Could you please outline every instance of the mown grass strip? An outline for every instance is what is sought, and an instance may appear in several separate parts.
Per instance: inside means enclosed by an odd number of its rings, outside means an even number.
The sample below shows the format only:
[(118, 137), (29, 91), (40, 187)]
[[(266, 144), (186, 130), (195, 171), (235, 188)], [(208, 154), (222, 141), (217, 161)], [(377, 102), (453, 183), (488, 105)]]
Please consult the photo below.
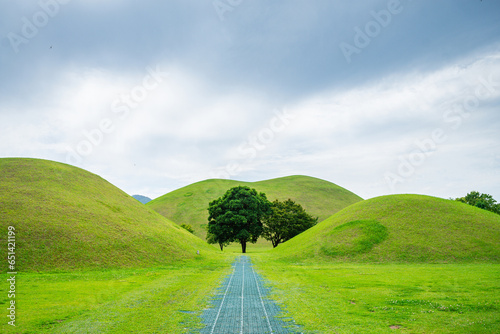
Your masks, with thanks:
[(500, 333), (500, 303), (497, 298), (500, 293), (500, 264), (366, 264), (346, 263), (342, 264), (314, 263), (295, 263), (274, 261), (264, 254), (253, 254), (252, 258), (256, 264), (256, 268), (270, 283), (273, 288), (272, 296), (307, 333), (386, 333), (396, 330), (407, 333)]
[[(156, 268), (38, 274), (19, 274), (17, 302), (18, 306), (16, 327), (8, 326), (6, 321), (0, 324), (0, 333), (127, 333), (131, 332), (142, 333), (188, 333), (194, 328), (202, 326), (198, 316), (207, 305), (209, 298), (226, 273), (233, 256), (223, 256), (209, 260), (194, 261)], [(0, 275), (2, 292), (6, 281), (5, 275)], [(0, 300), (0, 307), (5, 306), (5, 300)]]

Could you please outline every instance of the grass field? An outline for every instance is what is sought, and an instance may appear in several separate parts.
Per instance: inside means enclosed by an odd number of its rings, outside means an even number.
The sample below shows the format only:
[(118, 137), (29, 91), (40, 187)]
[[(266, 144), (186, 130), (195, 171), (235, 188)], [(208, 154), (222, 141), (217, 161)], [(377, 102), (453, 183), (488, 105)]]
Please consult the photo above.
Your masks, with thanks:
[[(43, 274), (29, 273), (18, 275), (16, 303), (17, 307), (16, 327), (12, 327), (4, 320), (0, 325), (1, 333), (130, 333), (188, 333), (188, 328), (194, 329), (202, 325), (199, 316), (217, 287), (230, 270), (230, 264), (235, 256), (231, 254), (216, 256), (209, 260), (201, 258), (178, 264), (154, 268), (64, 272)], [(6, 274), (0, 275), (1, 291), (6, 291)], [(0, 307), (5, 315), (8, 301), (6, 297), (0, 300)]]
[[(257, 253), (261, 253), (269, 251), (273, 249), (272, 244), (271, 242), (267, 241), (264, 239), (259, 239), (259, 241), (258, 242), (254, 244), (250, 243), (247, 244), (246, 253), (249, 254)], [(241, 244), (236, 242), (230, 244), (224, 248), (223, 252), (229, 254), (237, 254), (242, 255), (242, 251)]]
[(274, 289), (272, 297), (286, 309), (287, 314), (303, 327), (305, 333), (486, 333), (500, 333), (500, 265), (496, 264), (366, 264), (358, 263), (295, 263), (272, 260), (268, 254), (251, 254), (252, 259), (256, 264), (257, 271), (265, 277)]
[[(308, 333), (500, 333), (500, 304), (497, 297), (500, 293), (500, 264), (417, 264), (297, 263), (275, 260), (266, 249), (256, 247), (248, 253), (256, 267), (273, 288), (272, 298), (282, 305), (286, 317), (292, 317)], [(201, 324), (199, 316), (223, 279), (230, 271), (230, 264), (239, 253), (238, 247), (229, 247), (224, 254), (210, 259), (191, 260), (185, 263), (154, 268), (52, 273), (41, 274), (33, 273), (18, 275), (17, 290), (17, 325), (14, 329), (4, 321), (0, 326), (1, 333), (187, 333), (195, 331)], [(6, 291), (6, 274), (1, 274), (2, 291)], [(8, 299), (0, 299), (0, 308), (6, 308)]]
[(423, 263), (446, 262), (450, 263), (463, 262), (500, 262), (500, 215), (495, 214), (463, 203), (434, 197), (419, 195), (392, 195), (374, 198), (353, 204), (287, 242), (278, 246), (274, 252), (275, 256), (294, 261), (323, 260), (327, 262), (370, 262), (381, 263), (394, 262)]
[[(274, 249), (267, 240), (248, 245), (247, 252), (259, 271), (274, 289), (272, 297), (282, 304), (285, 314), (303, 326), (304, 333), (500, 333), (500, 216), (462, 203), (422, 195), (400, 195), (384, 196), (363, 201), (347, 190), (322, 180), (298, 176), (248, 184), (273, 197), (301, 199), (310, 212), (338, 212), (307, 231)], [(14, 226), (16, 233), (16, 328), (8, 325), (7, 308), (11, 300), (4, 262), (0, 276), (0, 309), (4, 310), (0, 333), (190, 333), (201, 325), (200, 315), (218, 286), (231, 270), (230, 264), (241, 252), (241, 246), (234, 242), (222, 252), (137, 201), (98, 176), (71, 166), (38, 159), (0, 159), (0, 226), (5, 234), (0, 240), (0, 247), (7, 251), (7, 226)], [(205, 211), (208, 197), (219, 196), (236, 181), (219, 180), (217, 189), (210, 180), (173, 192), (181, 198), (177, 203), (164, 196), (187, 216)], [(193, 186), (202, 192), (196, 195)]]
[(500, 216), (454, 201), (419, 195), (394, 195), (376, 198), (353, 204), (293, 239), (268, 252), (256, 252), (251, 255), (258, 269), (274, 289), (273, 296), (304, 329), (305, 333), (500, 333), (500, 304), (498, 298), (500, 294)]

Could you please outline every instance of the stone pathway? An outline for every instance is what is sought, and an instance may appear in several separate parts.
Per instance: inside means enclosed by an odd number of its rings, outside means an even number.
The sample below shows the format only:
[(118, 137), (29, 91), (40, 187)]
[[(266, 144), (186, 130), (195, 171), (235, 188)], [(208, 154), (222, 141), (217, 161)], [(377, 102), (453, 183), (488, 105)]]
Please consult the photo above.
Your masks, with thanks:
[(233, 264), (233, 271), (226, 279), (212, 303), (214, 305), (205, 311), (202, 316), (203, 322), (206, 326), (199, 332), (202, 334), (228, 334), (232, 333), (245, 334), (256, 334), (273, 333), (277, 334), (286, 333), (300, 333), (297, 326), (293, 325), (293, 322), (286, 322), (277, 317), (280, 313), (280, 309), (278, 305), (267, 298), (270, 289), (263, 287), (262, 278), (253, 269), (250, 258), (246, 256), (240, 256)]

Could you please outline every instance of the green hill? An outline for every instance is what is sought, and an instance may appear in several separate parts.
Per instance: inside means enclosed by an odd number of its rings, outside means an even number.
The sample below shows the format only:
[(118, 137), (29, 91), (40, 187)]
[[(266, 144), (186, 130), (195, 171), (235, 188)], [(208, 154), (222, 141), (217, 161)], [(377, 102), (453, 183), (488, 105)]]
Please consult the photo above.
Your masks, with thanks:
[(275, 256), (292, 260), (360, 261), (389, 262), (466, 262), (473, 261), (500, 262), (500, 216), (490, 212), (459, 202), (421, 195), (392, 195), (374, 198), (351, 205), (302, 234), (279, 246), (273, 252)]
[(0, 248), (6, 250), (6, 236), (8, 226), (14, 226), (16, 235), (16, 270), (21, 271), (39, 271), (147, 266), (164, 264), (195, 257), (198, 249), (203, 255), (216, 249), (145, 206), (100, 177), (84, 170), (68, 165), (44, 160), (9, 158), (0, 160), (0, 224), (5, 237), (0, 238)]
[(201, 181), (166, 194), (148, 203), (147, 206), (178, 224), (188, 224), (193, 226), (196, 235), (204, 239), (206, 234), (205, 228), (208, 217), (208, 203), (221, 196), (229, 189), (238, 185), (248, 186), (266, 194), (268, 199), (272, 201), (276, 199), (283, 200), (290, 198), (303, 206), (309, 214), (319, 217), (319, 221), (326, 219), (334, 213), (354, 203), (362, 200), (362, 198), (343, 188), (327, 181), (307, 176), (289, 176), (286, 177), (256, 182), (245, 182), (232, 180), (216, 179)]

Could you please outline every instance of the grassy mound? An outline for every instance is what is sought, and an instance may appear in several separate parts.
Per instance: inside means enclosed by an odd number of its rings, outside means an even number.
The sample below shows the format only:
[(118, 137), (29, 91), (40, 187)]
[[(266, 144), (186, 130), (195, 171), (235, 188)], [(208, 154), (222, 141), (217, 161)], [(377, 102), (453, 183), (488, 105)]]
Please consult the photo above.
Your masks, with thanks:
[[(45, 160), (9, 158), (0, 160), (0, 225), (6, 236), (8, 226), (14, 226), (16, 234), (16, 265), (18, 271), (38, 271), (102, 268), (134, 267), (164, 264), (195, 257), (197, 249), (209, 253), (215, 249), (204, 242), (145, 206), (98, 176), (75, 167)], [(0, 248), (7, 249), (6, 238), (0, 238)]]
[(304, 260), (398, 262), (500, 262), (500, 216), (459, 202), (421, 195), (392, 195), (374, 198), (351, 205), (309, 230), (281, 245), (273, 252), (276, 257), (300, 261)]
[(147, 203), (149, 207), (178, 224), (189, 224), (194, 228), (195, 234), (204, 239), (206, 234), (206, 227), (208, 216), (208, 203), (221, 196), (229, 189), (238, 185), (253, 187), (259, 192), (264, 192), (270, 201), (277, 199), (281, 200), (292, 199), (302, 206), (311, 215), (319, 217), (319, 221), (326, 219), (336, 212), (352, 204), (362, 200), (360, 197), (341, 187), (327, 181), (307, 176), (290, 176), (286, 177), (256, 182), (247, 182), (218, 179), (205, 180), (176, 190)]

